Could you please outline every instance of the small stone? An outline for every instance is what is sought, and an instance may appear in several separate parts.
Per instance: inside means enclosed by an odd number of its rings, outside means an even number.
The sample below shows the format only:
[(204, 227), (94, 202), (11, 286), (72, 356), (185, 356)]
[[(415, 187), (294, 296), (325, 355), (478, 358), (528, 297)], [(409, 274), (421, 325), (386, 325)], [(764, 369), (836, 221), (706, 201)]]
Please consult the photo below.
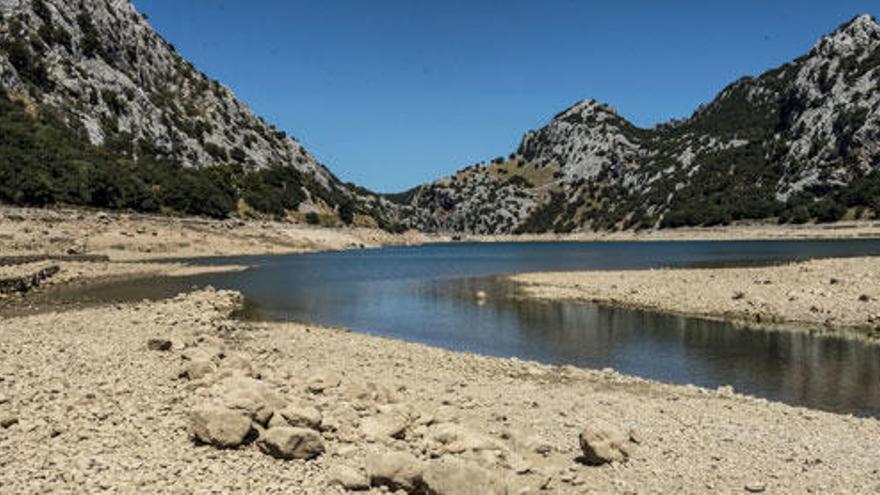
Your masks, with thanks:
[(729, 385), (724, 385), (717, 387), (716, 392), (718, 396), (725, 397), (731, 397), (735, 394), (735, 390), (733, 386)]
[(362, 421), (361, 426), (361, 431), (368, 440), (375, 441), (382, 441), (390, 439), (404, 439), (408, 424), (401, 415), (395, 414), (383, 414), (381, 415), (367, 418)]
[(353, 491), (368, 490), (370, 486), (368, 478), (358, 470), (349, 466), (343, 465), (336, 465), (329, 469), (327, 477), (331, 486), (337, 485), (347, 490)]
[(752, 493), (761, 493), (765, 491), (766, 487), (764, 483), (758, 482), (752, 482), (745, 485), (745, 491)]
[(0, 427), (5, 429), (9, 428), (14, 425), (16, 425), (19, 421), (18, 417), (11, 416), (8, 416), (0, 418)]
[(258, 446), (261, 451), (275, 458), (288, 460), (293, 459), (311, 459), (320, 455), (325, 452), (325, 447), (321, 436), (315, 431), (307, 428), (287, 427), (275, 427), (267, 430), (259, 439)]
[(194, 410), (190, 415), (190, 430), (193, 437), (199, 442), (221, 448), (232, 448), (237, 447), (244, 443), (252, 431), (252, 424), (250, 419), (241, 413), (217, 406), (206, 406)]
[(645, 441), (640, 431), (637, 430), (633, 428), (630, 428), (629, 433), (629, 437), (630, 441), (636, 444), (641, 444)]
[(221, 401), (227, 407), (237, 411), (241, 411), (263, 426), (267, 426), (275, 411), (283, 409), (285, 405), (281, 399), (266, 383), (259, 380), (247, 377), (235, 376), (219, 384), (221, 391)]
[(205, 360), (189, 361), (183, 368), (179, 374), (179, 377), (191, 380), (198, 380), (207, 376), (215, 371), (216, 367), (211, 361)]
[(386, 487), (392, 490), (403, 490), (411, 493), (421, 482), (424, 468), (421, 462), (411, 454), (404, 452), (390, 452), (392, 453), (375, 454), (366, 458), (366, 470), (372, 487)]
[(861, 294), (858, 300), (861, 302), (869, 302), (872, 300), (871, 296), (870, 296), (866, 294)]
[(307, 390), (312, 393), (317, 394), (323, 393), (325, 390), (338, 387), (341, 383), (341, 379), (337, 375), (326, 373), (318, 373), (310, 378), (307, 383)]
[(599, 465), (610, 462), (623, 462), (630, 456), (629, 436), (626, 432), (608, 422), (598, 419), (593, 419), (586, 426), (580, 435), (579, 440), (585, 463), (592, 465)]
[(289, 406), (279, 411), (276, 411), (269, 423), (269, 427), (278, 426), (284, 426), (301, 427), (319, 430), (322, 423), (322, 414), (316, 408), (309, 406), (302, 407), (294, 406)]
[(172, 348), (172, 341), (165, 339), (149, 339), (147, 342), (147, 349), (154, 351), (159, 351), (163, 352), (168, 351)]
[(735, 291), (733, 296), (732, 299), (735, 300), (741, 300), (745, 298), (745, 293), (741, 291)]
[(507, 493), (505, 486), (499, 479), (484, 469), (477, 466), (458, 461), (438, 461), (429, 463), (423, 474), (422, 480), (426, 493), (441, 495), (472, 494), (489, 495), (494, 494), (501, 495)]

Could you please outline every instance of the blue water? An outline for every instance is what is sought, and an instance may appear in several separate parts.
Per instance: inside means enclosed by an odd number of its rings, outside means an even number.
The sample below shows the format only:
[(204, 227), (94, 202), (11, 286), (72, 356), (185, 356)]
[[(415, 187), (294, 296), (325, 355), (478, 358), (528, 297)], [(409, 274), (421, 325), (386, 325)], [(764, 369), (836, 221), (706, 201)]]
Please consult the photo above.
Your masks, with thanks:
[[(655, 380), (712, 387), (730, 384), (738, 391), (788, 403), (864, 415), (880, 416), (880, 346), (853, 339), (813, 335), (805, 332), (772, 332), (738, 328), (727, 323), (585, 304), (536, 302), (515, 297), (517, 288), (496, 275), (535, 271), (589, 270), (760, 264), (819, 257), (880, 255), (880, 240), (842, 240), (832, 241), (631, 242), (561, 243), (447, 244), (284, 256), (231, 258), (210, 261), (254, 264), (256, 268), (240, 273), (214, 275), (161, 283), (164, 291), (206, 284), (243, 291), (262, 318), (315, 322), (457, 350), (592, 368), (609, 368)], [(480, 289), (490, 294), (485, 304), (478, 304), (472, 296)]]

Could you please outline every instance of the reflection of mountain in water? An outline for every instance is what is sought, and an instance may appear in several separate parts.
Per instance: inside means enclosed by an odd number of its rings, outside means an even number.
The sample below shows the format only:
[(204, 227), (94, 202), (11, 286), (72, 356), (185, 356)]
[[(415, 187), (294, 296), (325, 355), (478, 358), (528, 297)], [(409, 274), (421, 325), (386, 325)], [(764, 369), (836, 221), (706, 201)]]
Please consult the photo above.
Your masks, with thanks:
[[(303, 320), (458, 350), (594, 368), (606, 367), (652, 379), (712, 387), (729, 383), (741, 392), (807, 406), (880, 416), (880, 347), (851, 340), (795, 333), (742, 330), (724, 323), (585, 304), (539, 302), (514, 299), (515, 285), (486, 275), (532, 270), (536, 271), (646, 267), (708, 263), (880, 254), (879, 241), (841, 241), (584, 243), (454, 244), (290, 256), (229, 259), (232, 263), (258, 265), (247, 272), (109, 286), (74, 294), (75, 298), (90, 297), (100, 301), (166, 297), (202, 284), (240, 290), (259, 307), (261, 316), (272, 319)], [(483, 305), (474, 299), (479, 290), (489, 294)]]
[(499, 310), (516, 316), (524, 340), (532, 343), (530, 351), (546, 357), (542, 360), (594, 368), (611, 367), (622, 372), (659, 380), (713, 387), (730, 383), (740, 392), (813, 407), (875, 415), (880, 413), (880, 397), (876, 392), (880, 383), (880, 347), (843, 338), (813, 335), (806, 332), (789, 332), (742, 329), (728, 323), (587, 304), (516, 301), (508, 299), (490, 302)]

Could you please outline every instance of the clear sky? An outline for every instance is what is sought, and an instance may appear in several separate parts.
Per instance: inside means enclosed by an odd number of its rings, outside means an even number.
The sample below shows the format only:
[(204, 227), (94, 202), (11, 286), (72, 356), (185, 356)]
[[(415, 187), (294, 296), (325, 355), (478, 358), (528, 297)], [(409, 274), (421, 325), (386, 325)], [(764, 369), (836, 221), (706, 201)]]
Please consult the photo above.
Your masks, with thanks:
[(619, 1), (555, 0), (133, 0), (137, 8), (149, 16), (151, 24), (200, 70), (231, 87), (254, 111), (298, 139), (342, 179), (382, 192), (394, 192), (436, 179), (472, 163), (514, 152), (524, 131), (541, 126), (555, 114), (579, 100), (591, 98), (607, 102), (640, 127), (690, 115), (700, 103), (710, 101), (724, 86), (744, 75), (755, 75), (807, 52), (819, 38), (860, 13), (880, 14), (878, 0), (712, 0), (623, 0)]

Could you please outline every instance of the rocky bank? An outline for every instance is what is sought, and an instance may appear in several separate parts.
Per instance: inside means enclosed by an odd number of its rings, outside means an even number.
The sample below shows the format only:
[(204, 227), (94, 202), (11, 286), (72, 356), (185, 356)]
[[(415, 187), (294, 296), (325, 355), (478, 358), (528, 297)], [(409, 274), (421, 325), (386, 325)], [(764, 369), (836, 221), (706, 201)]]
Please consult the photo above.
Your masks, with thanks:
[(182, 492), (339, 493), (350, 490), (399, 491), (414, 493), (626, 493), (664, 492), (871, 493), (880, 489), (878, 421), (807, 410), (736, 395), (724, 387), (717, 391), (651, 382), (607, 371), (593, 371), (472, 355), (308, 325), (242, 322), (231, 318), (240, 301), (239, 294), (208, 289), (161, 301), (0, 319), (0, 485), (3, 491), (18, 493), (49, 492)]

